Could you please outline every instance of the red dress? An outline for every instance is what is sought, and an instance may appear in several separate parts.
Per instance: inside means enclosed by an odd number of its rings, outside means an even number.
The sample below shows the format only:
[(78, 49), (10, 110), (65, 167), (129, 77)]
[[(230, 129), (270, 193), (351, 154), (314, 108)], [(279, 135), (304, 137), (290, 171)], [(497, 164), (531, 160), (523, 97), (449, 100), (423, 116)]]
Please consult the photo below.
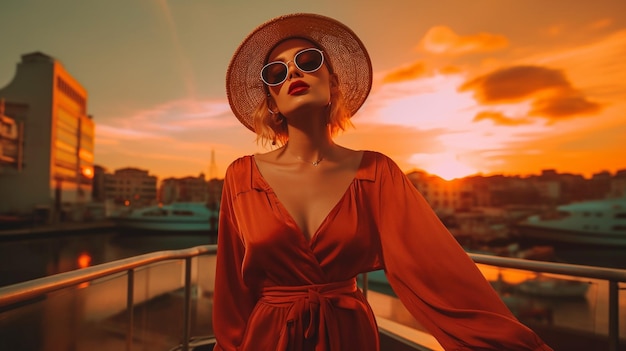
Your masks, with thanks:
[(376, 322), (371, 309), (355, 283), (357, 274), (384, 268), (390, 284), (407, 309), (432, 333), (446, 350), (552, 350), (529, 329), (517, 321), (482, 275), (473, 262), (439, 220), (425, 200), (393, 161), (380, 153), (365, 151), (359, 168), (351, 184), (309, 241), (305, 237), (257, 168), (253, 156), (242, 157), (231, 164), (225, 176), (219, 224), (217, 263), (213, 311), (213, 326), (218, 345), (215, 349), (224, 351), (293, 350), (337, 351), (344, 350), (376, 351), (379, 347)]

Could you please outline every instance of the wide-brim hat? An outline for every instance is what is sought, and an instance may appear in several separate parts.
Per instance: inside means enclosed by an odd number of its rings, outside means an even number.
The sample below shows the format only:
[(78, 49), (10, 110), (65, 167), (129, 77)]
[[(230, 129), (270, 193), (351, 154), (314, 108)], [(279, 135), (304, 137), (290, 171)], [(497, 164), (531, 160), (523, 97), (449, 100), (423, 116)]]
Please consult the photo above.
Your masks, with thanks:
[(297, 13), (277, 17), (262, 24), (252, 31), (242, 42), (231, 59), (226, 76), (226, 91), (232, 111), (247, 128), (254, 131), (253, 112), (267, 95), (267, 91), (260, 77), (260, 72), (271, 50), (279, 43), (289, 38), (303, 38), (311, 41), (319, 46), (339, 80), (339, 88), (344, 98), (345, 106), (352, 117), (365, 101), (371, 89), (372, 81), (372, 67), (370, 58), (363, 43), (351, 29), (334, 19), (317, 14)]

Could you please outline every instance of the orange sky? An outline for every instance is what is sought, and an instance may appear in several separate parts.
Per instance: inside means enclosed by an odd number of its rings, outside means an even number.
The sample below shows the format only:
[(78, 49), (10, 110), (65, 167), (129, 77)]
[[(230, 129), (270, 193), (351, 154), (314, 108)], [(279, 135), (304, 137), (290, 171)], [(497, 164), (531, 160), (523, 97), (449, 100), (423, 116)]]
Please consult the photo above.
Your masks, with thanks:
[(39, 50), (60, 60), (89, 92), (89, 112), (96, 122), (96, 163), (111, 170), (129, 166), (146, 169), (160, 177), (210, 174), (211, 150), (215, 150), (216, 176), (221, 177), (230, 162), (241, 155), (264, 151), (254, 144), (254, 135), (238, 123), (230, 112), (224, 91), (224, 74), (231, 55), (243, 37), (258, 24), (274, 16), (291, 12), (314, 12), (334, 17), (349, 25), (362, 38), (372, 57), (375, 75), (372, 94), (353, 120), (356, 128), (338, 137), (336, 142), (352, 148), (378, 150), (390, 155), (404, 170), (422, 169), (448, 179), (477, 173), (536, 174), (547, 168), (586, 175), (605, 170), (613, 172), (626, 166), (626, 2), (619, 0), (584, 2), (557, 0), (551, 2), (490, 0), (470, 1), (319, 1), (306, 4), (293, 1), (260, 2), (246, 1), (212, 2), (128, 1), (114, 0), (96, 5), (68, 0), (59, 0), (52, 5), (29, 0), (0, 3), (0, 30), (4, 33), (21, 33), (0, 38), (0, 88), (10, 82), (21, 54)]

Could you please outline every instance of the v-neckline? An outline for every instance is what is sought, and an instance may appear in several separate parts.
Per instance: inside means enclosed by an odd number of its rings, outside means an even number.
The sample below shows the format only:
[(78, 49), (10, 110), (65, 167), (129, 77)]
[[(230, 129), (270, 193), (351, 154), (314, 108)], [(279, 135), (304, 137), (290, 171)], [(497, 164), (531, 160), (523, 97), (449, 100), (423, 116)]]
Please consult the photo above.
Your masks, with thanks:
[(324, 217), (315, 230), (311, 235), (309, 239), (306, 238), (305, 232), (298, 224), (293, 216), (288, 210), (272, 187), (263, 175), (258, 166), (255, 155), (250, 156), (255, 175), (265, 186), (275, 199), (275, 201), (281, 209), (286, 215), (288, 219), (293, 225), (296, 228), (301, 239), (309, 248), (312, 248), (314, 243), (316, 242), (319, 234), (325, 225), (343, 201), (352, 188), (364, 166), (365, 162), (365, 157), (366, 151), (359, 151), (361, 152), (359, 164), (351, 180), (342, 194)]

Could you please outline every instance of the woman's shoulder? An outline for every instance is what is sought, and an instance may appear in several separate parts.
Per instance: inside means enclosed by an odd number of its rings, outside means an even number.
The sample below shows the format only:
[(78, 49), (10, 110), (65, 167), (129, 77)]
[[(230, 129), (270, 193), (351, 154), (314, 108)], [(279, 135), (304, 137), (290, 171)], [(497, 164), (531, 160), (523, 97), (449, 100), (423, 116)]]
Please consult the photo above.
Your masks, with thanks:
[(252, 155), (245, 155), (238, 158), (231, 162), (226, 171), (226, 177), (236, 177), (239, 175), (250, 172), (252, 163)]
[(370, 170), (376, 175), (375, 178), (378, 179), (390, 177), (394, 178), (400, 174), (403, 174), (399, 166), (392, 158), (385, 154), (381, 152), (377, 151), (366, 150), (363, 157), (364, 161), (363, 163), (364, 167)]
[(229, 168), (236, 167), (240, 167), (245, 165), (248, 164), (253, 156), (254, 155), (249, 154), (248, 155), (244, 155), (237, 158), (238, 159), (233, 160), (229, 166)]
[(396, 165), (395, 161), (385, 154), (381, 152), (377, 151), (369, 150), (364, 150), (364, 158), (366, 157), (374, 161), (377, 167), (383, 167), (396, 166)]
[(253, 159), (258, 162), (276, 164), (277, 162), (277, 157), (281, 154), (284, 149), (284, 146), (266, 152), (262, 152), (256, 153), (253, 155), (245, 156), (248, 158)]

